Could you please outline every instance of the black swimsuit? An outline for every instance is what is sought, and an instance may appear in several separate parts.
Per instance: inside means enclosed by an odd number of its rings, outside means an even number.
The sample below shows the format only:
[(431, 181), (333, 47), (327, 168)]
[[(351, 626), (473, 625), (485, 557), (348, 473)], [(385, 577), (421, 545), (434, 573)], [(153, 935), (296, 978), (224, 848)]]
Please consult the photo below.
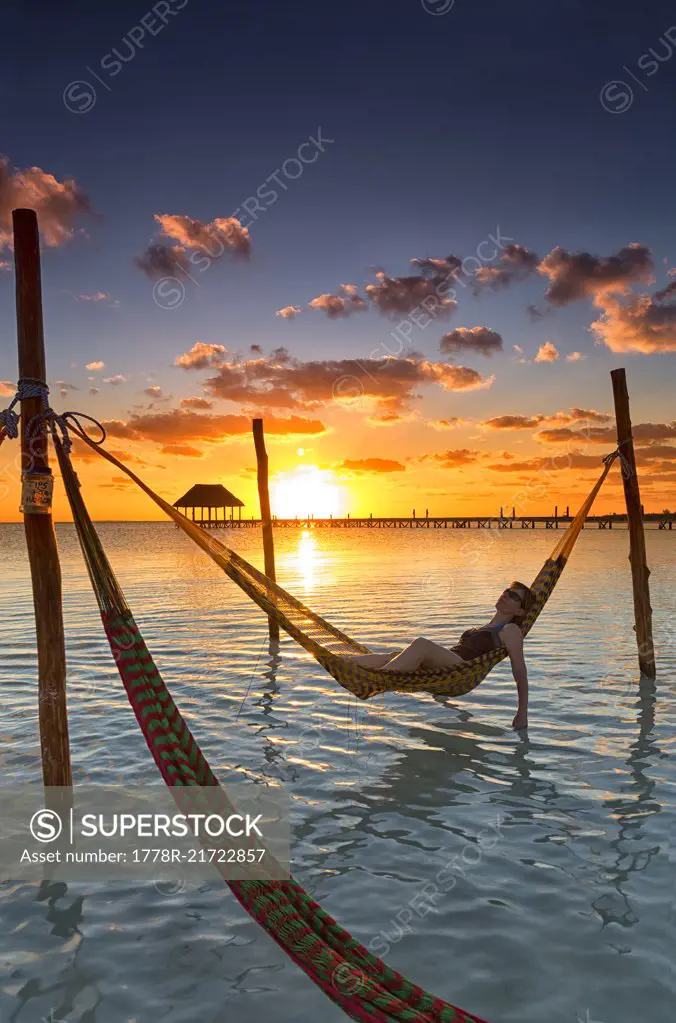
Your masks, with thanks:
[(496, 649), (501, 646), (498, 633), (508, 623), (504, 622), (499, 624), (466, 630), (461, 636), (460, 643), (450, 649), (465, 660), (469, 660)]

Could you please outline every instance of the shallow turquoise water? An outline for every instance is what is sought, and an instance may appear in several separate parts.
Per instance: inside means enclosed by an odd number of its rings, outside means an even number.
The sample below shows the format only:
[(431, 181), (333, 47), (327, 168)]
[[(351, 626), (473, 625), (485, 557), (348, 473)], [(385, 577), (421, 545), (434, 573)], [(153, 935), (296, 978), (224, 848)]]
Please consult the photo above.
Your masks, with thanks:
[[(472, 695), (455, 701), (391, 694), (362, 705), (343, 690), (286, 636), (277, 655), (268, 651), (266, 622), (256, 608), (170, 524), (107, 524), (99, 528), (111, 561), (164, 678), (221, 781), (264, 779), (287, 786), (292, 804), (294, 873), (352, 933), (420, 985), (493, 1023), (626, 1023), (673, 1023), (676, 1000), (675, 824), (676, 534), (651, 530), (647, 536), (659, 671), (656, 685), (638, 685), (626, 532), (586, 529), (562, 580), (526, 646), (531, 684), (531, 723), (527, 739), (510, 730), (516, 694), (507, 666), (500, 666)], [(47, 885), (0, 883), (0, 1020), (21, 1023), (64, 1020), (68, 1023), (183, 1023), (337, 1021), (345, 1019), (222, 888), (207, 884), (164, 896), (150, 883)], [(300, 530), (276, 531), (278, 578), (303, 600), (349, 633), (376, 647), (395, 647), (420, 634), (451, 645), (463, 629), (488, 619), (496, 594), (513, 578), (532, 579), (553, 543), (552, 532)], [(158, 776), (115, 672), (71, 526), (57, 526), (63, 569), (69, 668), (69, 710), (75, 783), (116, 781), (124, 770), (132, 781), (154, 783)], [(0, 526), (3, 608), (0, 630), (0, 746), (4, 783), (40, 779), (32, 608), (22, 526)], [(218, 534), (261, 566), (260, 533), (247, 530)], [(419, 894), (444, 868), (454, 880), (431, 907)]]

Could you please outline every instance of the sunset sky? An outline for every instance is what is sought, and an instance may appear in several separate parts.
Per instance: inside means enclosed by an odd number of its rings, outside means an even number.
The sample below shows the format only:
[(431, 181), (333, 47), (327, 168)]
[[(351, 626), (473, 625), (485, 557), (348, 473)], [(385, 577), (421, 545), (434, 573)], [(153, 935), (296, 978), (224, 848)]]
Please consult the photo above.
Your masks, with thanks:
[[(107, 446), (170, 502), (196, 483), (223, 483), (245, 502), (244, 516), (258, 515), (251, 417), (264, 417), (275, 513), (292, 514), (496, 514), (502, 506), (537, 515), (580, 502), (615, 443), (610, 369), (627, 367), (644, 505), (650, 512), (676, 506), (676, 248), (674, 237), (676, 18), (672, 4), (566, 3), (428, 0), (230, 5), (201, 0), (54, 5), (34, 1), (3, 13), (0, 196), (0, 409), (11, 401), (17, 376), (11, 208), (36, 208), (42, 229), (45, 333), (52, 405), (96, 416), (108, 429)], [(103, 459), (77, 448), (75, 463), (96, 519), (155, 519), (161, 513)], [(0, 448), (0, 521), (19, 521), (15, 441)], [(615, 470), (596, 510), (624, 510), (619, 472)], [(54, 517), (69, 518), (58, 484)]]

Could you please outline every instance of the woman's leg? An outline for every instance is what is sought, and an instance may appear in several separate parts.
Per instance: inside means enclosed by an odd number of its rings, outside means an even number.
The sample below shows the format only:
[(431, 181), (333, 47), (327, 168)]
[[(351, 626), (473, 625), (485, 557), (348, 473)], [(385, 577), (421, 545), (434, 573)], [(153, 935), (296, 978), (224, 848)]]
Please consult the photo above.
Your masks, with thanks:
[(372, 653), (368, 654), (346, 655), (345, 659), (362, 666), (372, 668), (379, 668), (384, 665), (400, 652), (399, 650), (393, 650), (388, 653), (382, 654), (378, 654)]
[(383, 666), (385, 671), (413, 671), (421, 667), (447, 667), (464, 663), (462, 657), (456, 653), (423, 637), (419, 637), (397, 656), (391, 659), (387, 664)]

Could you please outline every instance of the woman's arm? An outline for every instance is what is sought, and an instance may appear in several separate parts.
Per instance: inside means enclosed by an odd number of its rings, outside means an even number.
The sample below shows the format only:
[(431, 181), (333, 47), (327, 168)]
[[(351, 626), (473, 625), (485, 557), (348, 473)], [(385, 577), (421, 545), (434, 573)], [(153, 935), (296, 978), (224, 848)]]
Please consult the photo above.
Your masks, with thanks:
[(517, 624), (509, 624), (504, 627), (502, 634), (504, 644), (509, 654), (514, 678), (517, 687), (518, 697), (518, 708), (513, 723), (513, 728), (522, 728), (527, 726), (528, 720), (528, 699), (529, 695), (527, 670), (523, 650), (523, 636)]

